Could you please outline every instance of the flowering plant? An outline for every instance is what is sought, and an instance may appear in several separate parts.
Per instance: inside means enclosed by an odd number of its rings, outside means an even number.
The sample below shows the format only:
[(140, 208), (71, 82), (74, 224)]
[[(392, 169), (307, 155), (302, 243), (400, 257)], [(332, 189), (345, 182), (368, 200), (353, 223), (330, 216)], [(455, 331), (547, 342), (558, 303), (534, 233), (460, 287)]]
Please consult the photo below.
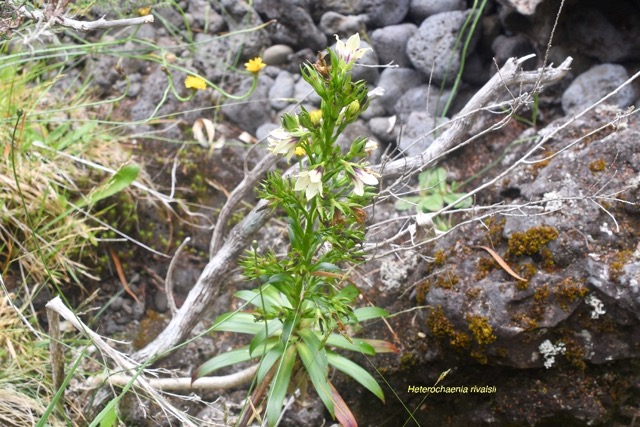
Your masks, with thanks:
[(252, 394), (250, 406), (257, 408), (266, 395), (266, 417), (269, 427), (277, 424), (286, 392), (305, 391), (309, 380), (329, 412), (344, 425), (355, 425), (354, 417), (328, 378), (330, 366), (349, 375), (379, 398), (384, 399), (382, 389), (366, 370), (338, 353), (338, 349), (361, 352), (366, 355), (397, 350), (394, 345), (385, 341), (352, 337), (348, 326), (388, 314), (378, 307), (353, 308), (360, 291), (350, 276), (351, 269), (365, 260), (361, 247), (364, 240), (366, 216), (364, 209), (374, 196), (378, 178), (366, 165), (366, 158), (376, 145), (366, 138), (357, 138), (346, 153), (336, 143), (338, 136), (369, 105), (365, 81), (352, 82), (349, 69), (367, 51), (361, 48), (357, 34), (345, 43), (339, 40), (335, 49), (328, 49), (315, 63), (302, 65), (302, 76), (322, 98), (320, 111), (308, 111), (304, 108), (297, 114), (284, 114), (282, 127), (272, 131), (268, 139), (271, 152), (296, 160), (296, 172), (270, 174), (262, 186), (261, 196), (282, 212), (288, 225), (289, 248), (286, 257), (278, 257), (273, 250), (262, 250), (257, 241), (242, 262), (245, 277), (262, 282), (257, 289), (236, 292), (236, 296), (254, 307), (251, 311), (240, 311), (224, 314), (214, 324), (214, 330), (247, 333), (254, 335), (249, 345), (214, 357), (199, 368), (196, 377), (203, 376), (221, 367), (257, 358), (261, 360), (256, 376), (259, 385)]

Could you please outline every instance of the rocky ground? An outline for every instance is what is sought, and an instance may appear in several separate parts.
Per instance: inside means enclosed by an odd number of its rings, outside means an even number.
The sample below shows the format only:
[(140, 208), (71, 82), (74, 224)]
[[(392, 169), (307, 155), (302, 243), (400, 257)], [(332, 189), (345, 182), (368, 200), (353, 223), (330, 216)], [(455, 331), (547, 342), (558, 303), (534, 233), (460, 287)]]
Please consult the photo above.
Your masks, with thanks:
[[(524, 155), (542, 136), (554, 135), (534, 157), (538, 162), (523, 164), (475, 196), (474, 206), (500, 206), (490, 218), (480, 208), (457, 220), (469, 222), (431, 244), (372, 261), (362, 276), (369, 300), (397, 314), (388, 321), (398, 335), (401, 354), (372, 359), (398, 396), (386, 389), (387, 403), (382, 407), (346, 379), (336, 380), (362, 426), (402, 425), (412, 410), (418, 425), (631, 425), (640, 413), (640, 250), (639, 243), (640, 123), (628, 108), (638, 102), (638, 82), (620, 88), (601, 105), (566, 125), (577, 114), (617, 88), (640, 68), (640, 4), (627, 1), (566, 1), (557, 21), (551, 48), (547, 49), (560, 5), (556, 1), (368, 0), (337, 1), (257, 0), (250, 6), (240, 1), (182, 0), (183, 17), (174, 7), (157, 7), (155, 13), (179, 32), (193, 31), (196, 49), (187, 48), (163, 25), (141, 26), (137, 37), (154, 41), (181, 60), (182, 65), (239, 94), (251, 84), (228, 66), (261, 55), (269, 65), (260, 77), (256, 91), (246, 102), (222, 101), (208, 93), (199, 93), (178, 121), (130, 126), (131, 133), (160, 132), (163, 138), (185, 139), (191, 123), (199, 117), (216, 117), (225, 124), (219, 129), (231, 142), (211, 156), (207, 149), (140, 138), (134, 148), (158, 187), (169, 186), (174, 158), (178, 158), (178, 196), (204, 207), (198, 211), (213, 219), (226, 194), (241, 180), (247, 147), (236, 141), (243, 131), (261, 140), (278, 125), (278, 116), (300, 104), (312, 108), (319, 103), (299, 74), (299, 66), (336, 40), (358, 32), (371, 49), (354, 76), (386, 91), (350, 130), (353, 135), (370, 135), (399, 157), (421, 153), (431, 142), (433, 126), (451, 119), (508, 58), (536, 54), (525, 66), (534, 71), (545, 59), (557, 65), (570, 56), (574, 59), (568, 77), (542, 90), (535, 107), (518, 112), (519, 116), (495, 132), (481, 137), (442, 160), (451, 180), (466, 181), (466, 192), (494, 178)], [(100, 333), (132, 337), (136, 349), (145, 345), (167, 321), (167, 297), (157, 289), (166, 275), (167, 260), (135, 250), (128, 259), (139, 271), (139, 281), (132, 286), (135, 293), (145, 292), (142, 305), (122, 295), (111, 302)], [(141, 204), (138, 219), (172, 254), (184, 235), (195, 237), (190, 253), (183, 255), (173, 277), (179, 305), (196, 280), (207, 257), (210, 220), (188, 226), (172, 213)], [(115, 114), (131, 121), (151, 118), (167, 82), (159, 65), (130, 60), (123, 64), (132, 86)], [(233, 337), (216, 334), (162, 362), (186, 373), (215, 353), (234, 345)], [(112, 57), (96, 56), (83, 69), (106, 98), (120, 95), (123, 89)], [(388, 220), (391, 225), (371, 239), (392, 236), (407, 226), (392, 202), (380, 202), (370, 214), (372, 222)], [(308, 406), (294, 406), (283, 425), (322, 425), (326, 417), (318, 401)], [(488, 393), (411, 393), (408, 386), (430, 386), (449, 368), (443, 386), (488, 386)], [(184, 110), (184, 105), (170, 95), (155, 115)], [(212, 316), (227, 310), (234, 304), (229, 293), (211, 308)], [(276, 20), (259, 31), (227, 37), (221, 34)], [(477, 132), (496, 120), (489, 113), (478, 117), (473, 129)], [(366, 333), (392, 339), (384, 325), (371, 325)], [(280, 230), (276, 224), (263, 231), (263, 239), (276, 239)], [(118, 290), (118, 281), (107, 276), (101, 288)], [(525, 280), (517, 280), (500, 265), (501, 259)], [(247, 159), (251, 165), (263, 154), (258, 146)], [(244, 395), (224, 394), (226, 402), (238, 401)], [(143, 425), (142, 415), (133, 415), (132, 425)]]

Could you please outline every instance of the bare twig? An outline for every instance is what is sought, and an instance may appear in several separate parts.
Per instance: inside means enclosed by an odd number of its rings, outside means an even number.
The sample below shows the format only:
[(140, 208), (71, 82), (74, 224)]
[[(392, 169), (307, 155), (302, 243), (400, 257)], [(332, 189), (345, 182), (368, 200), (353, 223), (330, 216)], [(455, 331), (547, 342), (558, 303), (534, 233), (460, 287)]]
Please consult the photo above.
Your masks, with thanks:
[[(382, 173), (386, 177), (391, 177), (399, 175), (409, 170), (421, 171), (430, 165), (445, 152), (458, 145), (464, 137), (473, 120), (474, 116), (482, 109), (494, 101), (497, 95), (505, 86), (516, 85), (534, 84), (538, 82), (542, 84), (554, 83), (563, 78), (569, 71), (573, 58), (569, 57), (557, 68), (550, 67), (528, 72), (522, 70), (520, 65), (535, 55), (529, 55), (520, 59), (510, 58), (505, 64), (471, 99), (452, 121), (450, 127), (446, 130), (424, 151), (419, 155), (397, 160), (387, 163)], [(465, 118), (459, 121), (460, 116)]]
[(180, 245), (177, 249), (169, 265), (166, 276), (165, 283), (165, 292), (168, 306), (172, 315), (173, 315), (177, 312), (177, 308), (173, 294), (173, 282), (172, 278), (174, 269), (178, 258), (180, 253), (184, 247), (191, 239), (188, 236)]
[[(149, 378), (148, 381), (150, 386), (157, 390), (170, 391), (192, 391), (196, 389), (202, 390), (235, 388), (250, 381), (257, 371), (258, 365), (254, 365), (241, 371), (229, 375), (214, 377), (202, 377), (192, 382), (192, 377), (172, 378)], [(131, 376), (118, 374), (107, 377), (101, 376), (92, 377), (91, 382), (91, 387), (99, 387), (106, 381), (113, 385), (122, 387), (130, 383), (133, 379)]]
[[(46, 304), (46, 308), (56, 312), (72, 324), (77, 329), (86, 335), (102, 353), (106, 355), (117, 364), (120, 369), (130, 372), (139, 372), (141, 367), (126, 356), (114, 349), (98, 334), (92, 330), (79, 319), (71, 310), (67, 308), (59, 297), (56, 297)], [(171, 404), (156, 390), (150, 385), (148, 380), (141, 371), (139, 375), (130, 378), (130, 381), (134, 381), (134, 385), (146, 391), (163, 410), (173, 415), (186, 426), (197, 426), (189, 418), (186, 414)]]
[[(154, 23), (154, 18), (151, 14), (143, 16), (131, 18), (111, 20), (106, 20), (103, 18), (93, 21), (80, 21), (65, 17), (58, 14), (53, 14), (50, 19), (55, 24), (63, 27), (70, 28), (80, 31), (91, 31), (99, 29), (105, 29), (119, 27), (123, 27), (150, 23)], [(37, 21), (48, 20), (45, 11), (37, 10), (29, 11), (24, 5), (16, 11), (23, 17)]]

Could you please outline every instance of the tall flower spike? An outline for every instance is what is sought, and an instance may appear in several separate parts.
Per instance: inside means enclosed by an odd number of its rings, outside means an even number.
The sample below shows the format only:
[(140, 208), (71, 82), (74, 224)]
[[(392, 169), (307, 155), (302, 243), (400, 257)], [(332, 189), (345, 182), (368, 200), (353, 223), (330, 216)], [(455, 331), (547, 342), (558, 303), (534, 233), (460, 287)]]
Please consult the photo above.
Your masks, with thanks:
[(360, 48), (360, 38), (358, 32), (349, 38), (345, 44), (336, 34), (335, 36), (337, 41), (336, 44), (335, 51), (338, 57), (344, 62), (347, 67), (349, 67), (351, 63), (363, 57), (371, 48)]
[(321, 166), (318, 166), (313, 169), (300, 172), (294, 188), (295, 191), (305, 190), (306, 200), (310, 200), (318, 194), (322, 197), (323, 193), (322, 180), (322, 175), (325, 169)]

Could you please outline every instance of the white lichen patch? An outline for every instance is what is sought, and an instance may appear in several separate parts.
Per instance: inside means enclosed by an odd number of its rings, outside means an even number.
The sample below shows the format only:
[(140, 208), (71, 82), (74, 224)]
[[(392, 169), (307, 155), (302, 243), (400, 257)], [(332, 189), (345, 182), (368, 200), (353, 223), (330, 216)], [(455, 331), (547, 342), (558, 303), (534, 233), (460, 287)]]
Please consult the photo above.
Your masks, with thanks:
[(593, 295), (589, 295), (584, 302), (592, 307), (591, 318), (594, 319), (598, 319), (602, 315), (606, 313), (603, 302)]
[(545, 212), (555, 211), (561, 209), (563, 205), (562, 195), (559, 192), (553, 191), (543, 194), (543, 201), (546, 203), (544, 208)]
[(386, 260), (382, 262), (380, 269), (380, 274), (383, 287), (386, 290), (397, 288), (404, 284), (407, 277), (410, 271), (416, 267), (418, 258), (416, 256), (412, 256), (397, 260)]
[(566, 348), (565, 343), (559, 342), (555, 345), (548, 339), (540, 344), (539, 349), (540, 354), (544, 357), (545, 361), (544, 364), (545, 368), (549, 369), (554, 365), (555, 361), (555, 356), (566, 353)]

